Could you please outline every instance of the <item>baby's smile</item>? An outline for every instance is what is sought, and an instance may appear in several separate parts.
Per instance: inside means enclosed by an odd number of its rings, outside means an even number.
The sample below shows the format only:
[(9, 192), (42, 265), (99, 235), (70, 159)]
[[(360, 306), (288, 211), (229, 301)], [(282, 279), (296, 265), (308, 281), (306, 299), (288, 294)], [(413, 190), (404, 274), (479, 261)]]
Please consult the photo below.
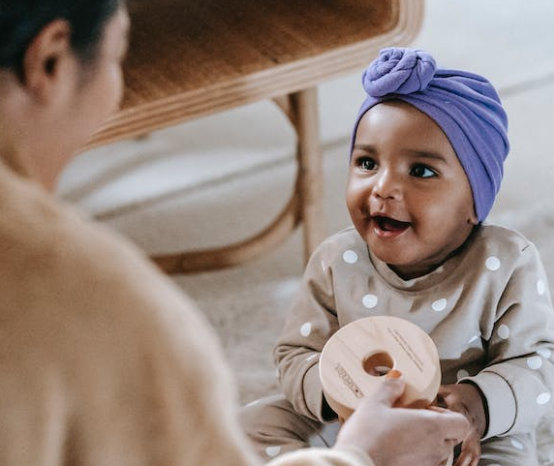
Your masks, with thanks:
[(371, 217), (373, 229), (378, 236), (385, 238), (392, 238), (396, 237), (400, 235), (408, 229), (412, 223), (400, 221), (390, 217), (380, 215), (376, 215)]

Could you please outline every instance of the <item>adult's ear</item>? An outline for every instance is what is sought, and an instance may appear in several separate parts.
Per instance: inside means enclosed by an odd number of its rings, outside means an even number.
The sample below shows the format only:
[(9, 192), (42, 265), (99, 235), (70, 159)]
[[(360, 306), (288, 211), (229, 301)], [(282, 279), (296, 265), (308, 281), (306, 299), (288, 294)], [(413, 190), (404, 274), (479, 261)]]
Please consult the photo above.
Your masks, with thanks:
[(23, 59), (22, 77), (25, 88), (41, 103), (46, 103), (55, 99), (58, 92), (63, 91), (64, 81), (68, 78), (63, 71), (64, 65), (68, 58), (72, 57), (72, 52), (70, 40), (71, 36), (71, 29), (69, 24), (66, 20), (57, 19), (45, 26), (29, 45)]

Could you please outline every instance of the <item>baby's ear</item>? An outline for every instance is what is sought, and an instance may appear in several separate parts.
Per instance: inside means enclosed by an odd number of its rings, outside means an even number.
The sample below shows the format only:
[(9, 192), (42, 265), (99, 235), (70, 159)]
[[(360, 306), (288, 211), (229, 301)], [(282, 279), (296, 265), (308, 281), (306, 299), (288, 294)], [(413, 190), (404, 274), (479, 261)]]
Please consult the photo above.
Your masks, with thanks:
[(473, 208), (471, 212), (471, 213), (467, 221), (468, 221), (468, 223), (473, 225), (477, 225), (479, 222), (478, 218)]

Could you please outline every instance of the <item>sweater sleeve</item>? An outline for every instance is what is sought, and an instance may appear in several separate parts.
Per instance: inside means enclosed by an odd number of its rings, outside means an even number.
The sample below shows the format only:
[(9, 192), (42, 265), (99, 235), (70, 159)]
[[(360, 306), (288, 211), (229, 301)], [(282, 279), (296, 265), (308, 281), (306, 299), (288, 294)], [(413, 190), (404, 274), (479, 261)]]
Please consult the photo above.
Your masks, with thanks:
[(528, 245), (521, 252), (499, 303), (488, 344), (488, 366), (475, 376), (460, 380), (475, 383), (483, 393), (487, 405), (489, 422), (488, 428), (484, 438), (533, 431), (551, 402), (552, 393), (554, 389), (554, 366), (552, 360), (552, 352), (554, 348), (554, 314), (549, 293), (546, 275), (537, 251), (533, 245)]
[(330, 421), (337, 417), (330, 411), (325, 402), (318, 372), (318, 366), (320, 353), (328, 339), (338, 328), (338, 324), (333, 293), (332, 271), (329, 265), (329, 257), (332, 253), (332, 248), (329, 242), (324, 242), (311, 257), (304, 274), (300, 290), (286, 320), (283, 332), (277, 343), (274, 354), (282, 390), (297, 412), (311, 419), (322, 421)]
[(365, 453), (355, 450), (320, 449), (312, 448), (310, 449), (303, 449), (287, 454), (281, 456), (275, 460), (265, 466), (375, 466), (372, 461)]

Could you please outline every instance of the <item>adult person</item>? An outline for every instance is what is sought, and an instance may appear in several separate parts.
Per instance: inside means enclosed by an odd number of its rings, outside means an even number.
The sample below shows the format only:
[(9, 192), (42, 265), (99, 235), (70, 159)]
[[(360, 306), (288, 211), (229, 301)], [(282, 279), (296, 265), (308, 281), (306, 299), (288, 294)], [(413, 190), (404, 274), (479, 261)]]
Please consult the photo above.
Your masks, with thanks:
[[(122, 91), (121, 64), (127, 45), (128, 17), (124, 3), (117, 0), (0, 0), (0, 251), (2, 262), (0, 277), (0, 456), (3, 465), (81, 466), (182, 465), (254, 466), (260, 463), (237, 425), (235, 393), (215, 335), (190, 301), (139, 252), (125, 240), (85, 219), (52, 195), (60, 171), (103, 120), (118, 107)], [(381, 391), (371, 395), (343, 429), (334, 449), (310, 449), (274, 460), (274, 465), (389, 466), (404, 464), (408, 458), (416, 465), (435, 466), (447, 457), (450, 447), (465, 436), (468, 426), (463, 416), (454, 413), (390, 408), (403, 389), (403, 381), (385, 381)]]

